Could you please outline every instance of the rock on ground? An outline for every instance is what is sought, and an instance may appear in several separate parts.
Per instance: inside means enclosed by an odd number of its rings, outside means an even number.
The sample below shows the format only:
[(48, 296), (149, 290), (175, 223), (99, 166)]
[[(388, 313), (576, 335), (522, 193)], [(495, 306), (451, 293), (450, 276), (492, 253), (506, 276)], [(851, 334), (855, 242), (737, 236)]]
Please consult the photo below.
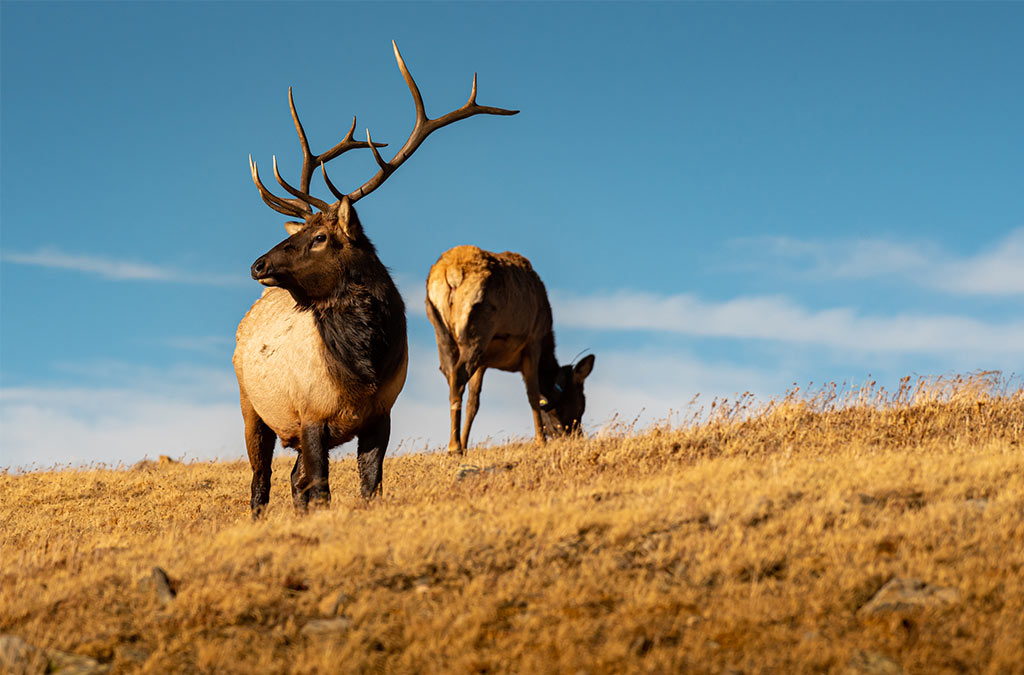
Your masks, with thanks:
[(58, 650), (43, 650), (14, 635), (0, 635), (0, 672), (12, 675), (41, 675), (49, 673), (64, 675), (102, 675), (110, 671), (109, 666), (100, 663), (91, 658)]
[(899, 664), (883, 654), (876, 652), (860, 650), (854, 653), (843, 671), (843, 675), (903, 675), (903, 669)]
[(347, 631), (352, 625), (352, 618), (341, 616), (330, 619), (322, 619), (312, 620), (305, 624), (300, 631), (303, 635), (310, 636), (325, 635), (333, 633), (339, 633)]
[(14, 675), (26, 675), (46, 672), (48, 661), (44, 652), (18, 637), (13, 635), (0, 635), (0, 671)]
[(929, 607), (950, 605), (958, 601), (959, 593), (956, 588), (938, 587), (918, 579), (900, 578), (893, 578), (878, 590), (874, 596), (858, 610), (861, 615), (876, 615), (892, 613), (919, 611)]

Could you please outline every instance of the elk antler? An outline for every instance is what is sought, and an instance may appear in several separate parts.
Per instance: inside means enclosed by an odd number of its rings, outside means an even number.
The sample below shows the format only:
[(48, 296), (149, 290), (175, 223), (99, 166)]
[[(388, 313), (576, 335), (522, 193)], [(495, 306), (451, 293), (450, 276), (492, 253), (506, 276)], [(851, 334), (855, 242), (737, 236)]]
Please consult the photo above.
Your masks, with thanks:
[(259, 177), (257, 166), (250, 153), (249, 158), (250, 168), (253, 180), (264, 202), (274, 210), (285, 215), (305, 219), (307, 216), (312, 215), (312, 210), (308, 204), (298, 199), (286, 199), (275, 196), (263, 185)]
[(322, 211), (326, 210), (330, 205), (308, 194), (312, 174), (317, 165), (322, 165), (349, 150), (369, 147), (376, 153), (374, 146), (386, 148), (387, 143), (377, 143), (372, 145), (368, 142), (353, 140), (357, 117), (353, 117), (352, 124), (346, 136), (336, 145), (323, 153), (316, 155), (311, 152), (304, 129), (299, 119), (294, 102), (291, 86), (289, 89), (289, 103), (294, 123), (298, 134), (303, 155), (303, 163), (300, 179), (300, 188), (295, 188), (289, 184), (280, 176), (275, 155), (274, 160), (274, 173), (278, 183), (297, 199), (288, 199), (275, 196), (266, 189), (259, 178), (256, 164), (250, 154), (250, 166), (253, 178), (262, 198), (267, 205), (283, 214), (304, 219), (313, 214), (312, 207), (316, 207)]
[[(462, 107), (436, 119), (427, 118), (421, 94), (398, 49), (397, 44), (393, 41), (394, 52), (400, 70), (412, 94), (416, 111), (416, 122), (408, 140), (389, 162), (384, 161), (374, 146), (383, 147), (383, 145), (373, 143), (367, 129), (367, 142), (360, 147), (369, 147), (380, 168), (376, 174), (359, 188), (346, 196), (353, 203), (370, 193), (377, 188), (408, 159), (430, 134), (440, 128), (455, 122), (478, 114), (513, 115), (520, 111), (477, 105), (476, 101), (477, 89), (477, 78), (474, 72), (472, 88), (469, 100)], [(324, 171), (325, 180), (335, 197), (340, 200), (344, 197), (331, 184)]]
[[(274, 170), (276, 179), (295, 199), (280, 198), (269, 192), (260, 181), (255, 163), (250, 156), (250, 165), (254, 181), (263, 199), (270, 207), (283, 214), (303, 218), (311, 216), (313, 206), (324, 212), (330, 205), (309, 195), (309, 183), (316, 166), (320, 165), (325, 183), (331, 192), (339, 201), (347, 198), (353, 203), (375, 190), (412, 155), (430, 134), (447, 125), (478, 114), (515, 115), (520, 111), (480, 105), (476, 104), (477, 76), (475, 72), (469, 99), (462, 107), (435, 119), (427, 117), (421, 94), (396, 45), (393, 40), (394, 53), (400, 70), (412, 94), (416, 112), (416, 121), (408, 140), (390, 161), (384, 161), (377, 149), (388, 144), (373, 142), (367, 128), (367, 141), (355, 141), (353, 137), (356, 121), (355, 116), (346, 137), (331, 149), (317, 156), (310, 151), (306, 136), (295, 107), (291, 88), (289, 88), (289, 103), (303, 153), (303, 163), (299, 189), (289, 185), (280, 175), (274, 157)], [(341, 154), (354, 148), (370, 148), (380, 170), (358, 189), (346, 195), (337, 189), (326, 174), (325, 164)]]

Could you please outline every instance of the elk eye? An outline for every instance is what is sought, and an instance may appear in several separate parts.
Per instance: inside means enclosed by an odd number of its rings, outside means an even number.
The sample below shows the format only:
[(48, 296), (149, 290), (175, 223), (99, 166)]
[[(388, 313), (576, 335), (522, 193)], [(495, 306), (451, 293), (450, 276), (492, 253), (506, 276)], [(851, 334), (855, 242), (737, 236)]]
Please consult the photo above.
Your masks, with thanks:
[(326, 242), (327, 238), (326, 234), (321, 233), (314, 237), (313, 242), (314, 244), (318, 244)]

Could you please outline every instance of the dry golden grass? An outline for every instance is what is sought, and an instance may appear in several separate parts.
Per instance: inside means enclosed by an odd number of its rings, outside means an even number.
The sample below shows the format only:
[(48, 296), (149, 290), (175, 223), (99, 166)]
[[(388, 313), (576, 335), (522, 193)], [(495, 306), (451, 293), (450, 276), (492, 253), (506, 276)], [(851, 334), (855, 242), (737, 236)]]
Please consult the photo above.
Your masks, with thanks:
[[(367, 506), (360, 502), (353, 458), (332, 462), (333, 507), (302, 517), (293, 512), (287, 480), (291, 458), (276, 461), (269, 515), (255, 524), (248, 515), (249, 468), (244, 462), (158, 465), (134, 470), (70, 470), (0, 476), (0, 630), (38, 645), (92, 656), (118, 672), (776, 672), (911, 672), (1021, 673), (1024, 664), (1024, 390), (992, 375), (904, 385), (892, 395), (873, 387), (843, 394), (830, 387), (756, 408), (747, 397), (685, 424), (595, 438), (476, 449), (460, 460), (440, 454), (412, 454), (385, 461), (385, 498)], [(891, 577), (911, 577), (958, 593), (952, 603), (874, 615), (858, 610)], [(143, 583), (155, 565), (168, 571), (178, 596), (166, 604)], [(462, 462), (495, 469), (455, 478)], [(334, 624), (309, 624), (337, 612)]]

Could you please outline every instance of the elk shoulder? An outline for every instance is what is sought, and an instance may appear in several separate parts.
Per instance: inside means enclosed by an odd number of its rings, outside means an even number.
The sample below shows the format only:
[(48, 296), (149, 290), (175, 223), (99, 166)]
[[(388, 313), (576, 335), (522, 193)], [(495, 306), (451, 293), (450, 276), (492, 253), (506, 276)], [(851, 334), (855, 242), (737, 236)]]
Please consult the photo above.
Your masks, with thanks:
[(311, 312), (298, 310), (290, 293), (282, 288), (268, 288), (240, 322), (236, 335), (238, 345), (233, 361), (241, 389), (259, 411), (267, 425), (284, 441), (298, 437), (303, 420), (321, 419), (345, 428), (354, 426), (359, 420), (391, 408), (405, 379), (408, 355), (391, 379), (370, 391), (337, 382), (331, 375), (323, 343)]

